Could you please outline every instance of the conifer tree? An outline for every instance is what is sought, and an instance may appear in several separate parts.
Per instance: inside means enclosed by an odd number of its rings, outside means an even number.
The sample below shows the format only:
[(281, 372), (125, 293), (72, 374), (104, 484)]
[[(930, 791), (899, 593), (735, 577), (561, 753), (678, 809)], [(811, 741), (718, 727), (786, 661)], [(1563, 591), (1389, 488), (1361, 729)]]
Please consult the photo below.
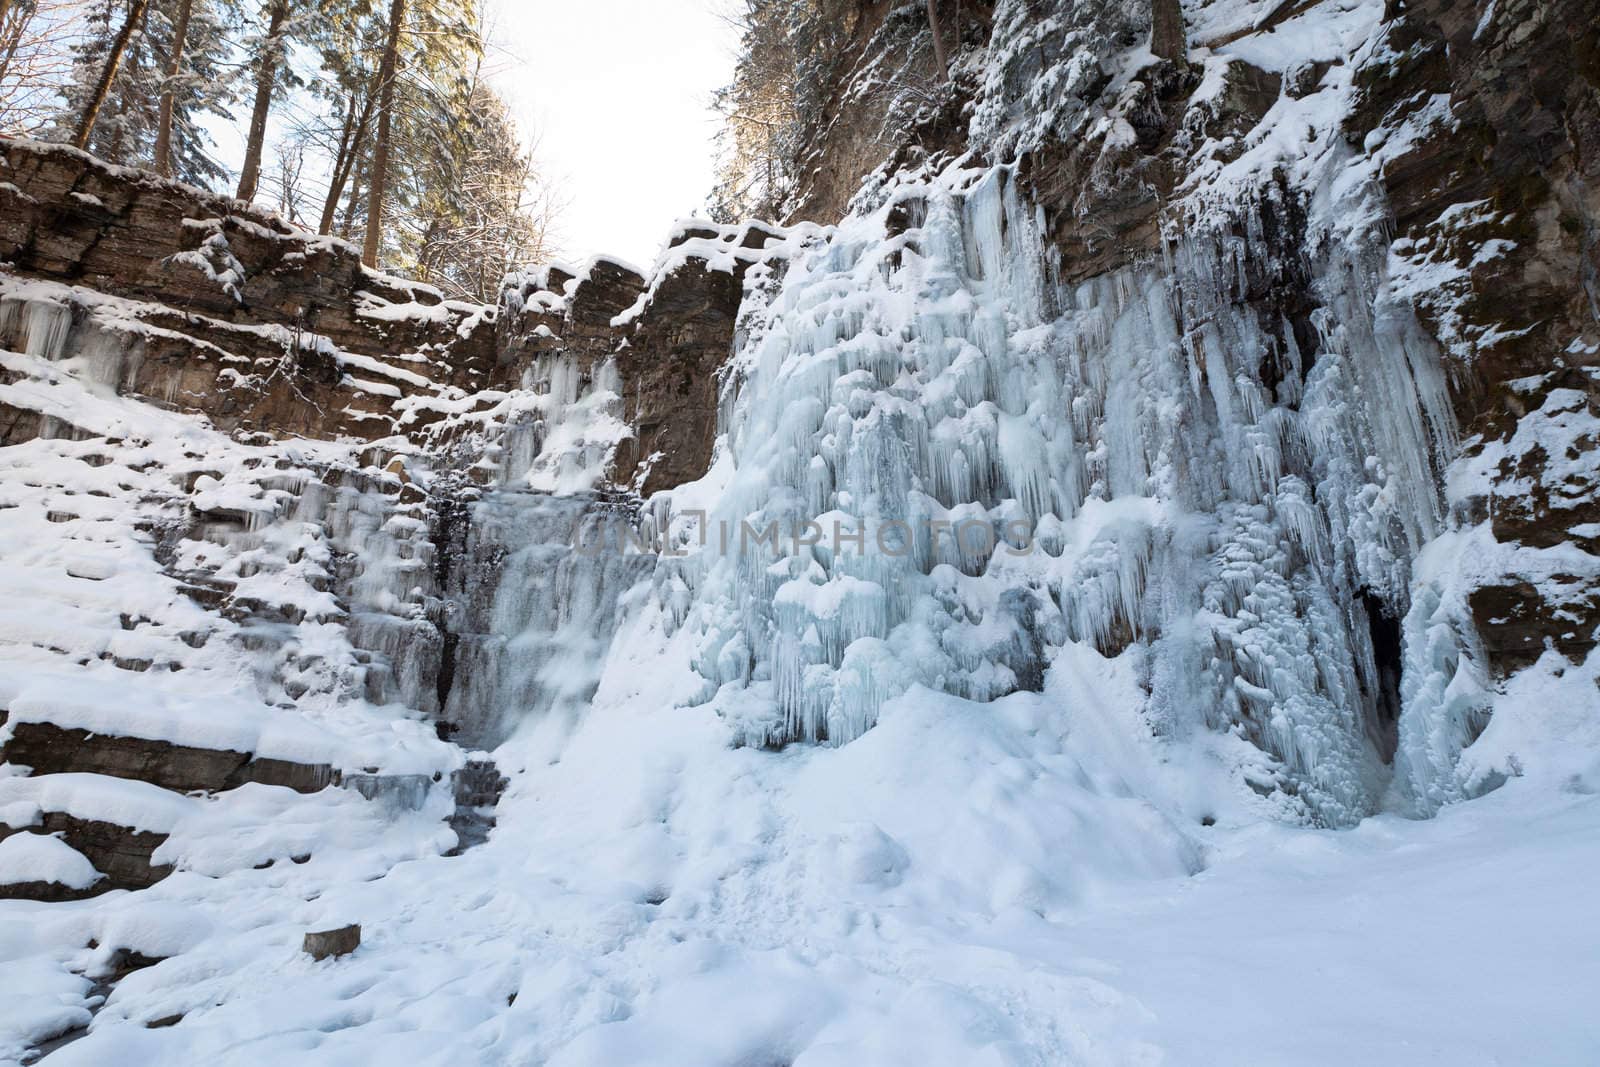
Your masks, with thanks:
[(404, 33), (406, 9), (405, 0), (391, 0), (385, 45), (378, 73), (378, 122), (372, 162), (366, 227), (362, 258), (367, 266), (376, 266), (382, 234), (383, 210), (387, 187), (391, 131), (393, 123), (394, 84), (398, 70), (400, 41)]
[(410, 175), (409, 210), (396, 221), (398, 262), (414, 271), (418, 277), (458, 296), (485, 301), (494, 300), (502, 276), (548, 257), (552, 216), (558, 206), (550, 189), (539, 180), (530, 152), (525, 148), (505, 103), (482, 78), (477, 79), (450, 128), (455, 135), (432, 140), (419, 155)]
[(478, 58), (481, 53), (479, 8), (475, 0), (391, 0), (384, 24), (384, 47), (376, 76), (373, 145), (366, 167), (366, 225), (363, 234), (363, 258), (370, 266), (397, 249), (395, 235), (384, 220), (417, 206), (409, 199), (417, 184), (409, 180), (409, 170), (432, 158), (451, 155), (450, 144), (468, 135), (467, 117)]
[[(131, 33), (96, 111), (95, 121), (82, 147), (104, 158), (127, 165), (146, 165), (194, 184), (207, 185), (226, 178), (226, 168), (215, 158), (202, 122), (207, 115), (231, 118), (232, 88), (232, 48), (225, 33), (233, 8), (226, 0), (189, 0), (187, 23), (182, 20), (184, 0), (149, 0), (141, 20)], [(78, 128), (87, 112), (97, 83), (96, 72), (105, 72), (115, 43), (111, 33), (123, 5), (113, 0), (97, 0), (88, 17), (88, 33), (75, 49), (75, 76), (63, 91), (63, 107), (55, 121), (55, 131), (45, 135), (76, 141)]]
[[(494, 299), (502, 274), (544, 255), (554, 203), (542, 185), (510, 111), (484, 76), (482, 0), (12, 0), (11, 26), (21, 9), (72, 3), (88, 10), (82, 38), (70, 46), (74, 77), (59, 79), (61, 103), (47, 136), (74, 141), (85, 126), (84, 146), (104, 159), (154, 169), (199, 185), (215, 186), (229, 176), (212, 155), (204, 126), (210, 115), (247, 122), (246, 149), (237, 187), (240, 196), (270, 198), (286, 218), (357, 240), (365, 261), (431, 280), (455, 295)], [(269, 149), (267, 131), (276, 108), (288, 133)], [(252, 102), (247, 117), (238, 112), (241, 88)], [(306, 185), (325, 176), (314, 201)]]
[(107, 49), (97, 77), (84, 104), (73, 142), (80, 150), (87, 147), (100, 111), (104, 104), (120, 67), (129, 42), (143, 19), (149, 0), (133, 0), (120, 30)]
[(378, 81), (375, 63), (384, 34), (373, 15), (371, 0), (346, 0), (341, 5), (327, 5), (318, 43), (321, 76), (312, 82), (310, 90), (333, 114), (334, 123), (318, 125), (314, 121), (305, 131), (307, 138), (318, 142), (330, 162), (330, 178), (319, 215), (318, 233), (332, 233), (341, 199), (353, 181), (371, 142)]
[(153, 163), (157, 172), (165, 176), (171, 176), (171, 147), (173, 116), (176, 99), (178, 79), (182, 69), (182, 61), (192, 14), (193, 0), (179, 0), (179, 7), (174, 26), (165, 79), (162, 89)]

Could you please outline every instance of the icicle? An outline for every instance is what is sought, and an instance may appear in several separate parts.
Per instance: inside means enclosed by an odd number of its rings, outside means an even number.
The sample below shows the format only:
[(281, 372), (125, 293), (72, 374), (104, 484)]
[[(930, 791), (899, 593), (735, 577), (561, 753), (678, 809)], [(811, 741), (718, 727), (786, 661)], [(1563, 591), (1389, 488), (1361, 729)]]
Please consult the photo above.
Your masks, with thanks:
[(1396, 784), (1415, 815), (1430, 816), (1447, 803), (1462, 800), (1491, 788), (1494, 783), (1466, 783), (1456, 769), (1463, 750), (1477, 738), (1488, 722), (1490, 702), (1488, 686), (1481, 667), (1481, 654), (1471, 647), (1470, 627), (1455, 617), (1435, 584), (1422, 584), (1403, 623), (1402, 709), (1399, 724), (1399, 743), (1395, 758)]

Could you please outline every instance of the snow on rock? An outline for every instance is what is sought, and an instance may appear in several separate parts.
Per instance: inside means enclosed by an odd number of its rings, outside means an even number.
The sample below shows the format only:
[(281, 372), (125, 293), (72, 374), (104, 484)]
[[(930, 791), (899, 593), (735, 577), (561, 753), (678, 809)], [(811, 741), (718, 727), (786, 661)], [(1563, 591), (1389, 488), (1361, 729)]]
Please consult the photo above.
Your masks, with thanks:
[[(416, 621), (419, 528), (380, 477), (370, 481), (371, 494), (340, 480), (361, 481), (352, 446), (310, 442), (281, 447), (239, 444), (195, 419), (104, 393), (60, 365), (8, 352), (0, 361), (23, 376), (0, 389), (7, 404), (66, 413), (84, 439), (40, 438), (6, 450), (0, 461), (0, 496), (9, 535), (0, 550), (0, 574), (15, 597), (0, 608), (0, 702), (15, 723), (35, 722), (353, 770), (380, 767), (389, 773), (446, 772), (459, 761), (417, 712), (386, 703), (380, 681), (387, 666), (352, 645), (344, 624), (352, 609)], [(338, 557), (356, 543), (370, 555), (357, 595), (345, 603), (333, 590)]]
[(87, 858), (55, 836), (31, 833), (14, 833), (0, 841), (0, 883), (42, 882), (59, 884), (70, 889), (86, 889), (103, 877)]

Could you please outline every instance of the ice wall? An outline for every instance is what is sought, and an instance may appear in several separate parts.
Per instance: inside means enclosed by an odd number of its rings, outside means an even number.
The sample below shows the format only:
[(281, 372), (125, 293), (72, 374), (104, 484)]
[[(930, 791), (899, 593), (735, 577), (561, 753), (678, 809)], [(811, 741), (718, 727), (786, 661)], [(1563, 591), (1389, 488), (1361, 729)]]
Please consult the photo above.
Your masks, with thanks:
[[(1403, 309), (1383, 305), (1380, 252), (1357, 241), (1329, 241), (1315, 260), (1281, 236), (1295, 204), (1265, 195), (1201, 218), (1167, 245), (1165, 258), (1069, 286), (1055, 282), (1038, 212), (1021, 199), (1009, 169), (958, 169), (892, 186), (877, 212), (847, 220), (796, 260), (756, 313), (729, 375), (722, 428), (733, 472), (689, 573), (704, 695), (729, 716), (745, 743), (847, 742), (872, 726), (882, 701), (917, 683), (981, 701), (1037, 684), (1055, 649), (1070, 641), (1137, 658), (1157, 726), (1170, 733), (1206, 726), (1239, 731), (1275, 758), (1275, 771), (1254, 787), (1327, 824), (1346, 825), (1376, 808), (1395, 741), (1393, 672), (1376, 662), (1369, 611), (1393, 622), (1409, 609), (1410, 561), (1440, 526), (1439, 476), (1454, 444), (1436, 351)], [(1292, 313), (1267, 298), (1289, 276), (1315, 303)]]

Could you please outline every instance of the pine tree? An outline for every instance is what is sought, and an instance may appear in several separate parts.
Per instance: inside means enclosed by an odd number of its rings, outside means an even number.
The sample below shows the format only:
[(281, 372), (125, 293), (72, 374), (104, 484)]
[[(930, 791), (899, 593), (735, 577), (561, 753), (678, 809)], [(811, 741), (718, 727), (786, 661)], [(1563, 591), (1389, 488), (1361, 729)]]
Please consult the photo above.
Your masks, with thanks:
[[(154, 165), (159, 170), (194, 184), (209, 185), (227, 178), (226, 168), (213, 157), (210, 139), (202, 125), (206, 115), (231, 118), (231, 48), (225, 30), (233, 8), (223, 0), (188, 0), (189, 14), (180, 49), (178, 33), (184, 0), (150, 0), (139, 22), (132, 29), (95, 112), (95, 118), (82, 147), (102, 157), (127, 165)], [(48, 137), (75, 141), (114, 48), (113, 27), (118, 27), (121, 4), (113, 0), (97, 0), (88, 15), (88, 34), (75, 48), (75, 75), (63, 93), (63, 106)], [(164, 127), (166, 131), (165, 169), (158, 157)]]
[(557, 208), (550, 190), (538, 180), (531, 153), (524, 148), (506, 103), (481, 79), (476, 82), (454, 129), (458, 135), (433, 141), (413, 169), (411, 197), (414, 207), (397, 220), (399, 260), (420, 278), (459, 296), (484, 301), (494, 300), (503, 276), (549, 257), (550, 219)]
[[(229, 31), (239, 22), (238, 0), (189, 0), (190, 13), (180, 49), (178, 35), (181, 0), (159, 0), (154, 9), (160, 17), (152, 23), (160, 32), (151, 39), (157, 68), (165, 72), (157, 107), (155, 142), (159, 142), (162, 130), (161, 103), (170, 96), (171, 114), (165, 125), (167, 133), (167, 164), (164, 173), (201, 186), (216, 186), (228, 180), (228, 168), (215, 156), (213, 143), (203, 124), (207, 115), (231, 121), (238, 96), (238, 69)], [(155, 143), (148, 157), (161, 169)]]
[(827, 9), (841, 0), (749, 0), (741, 24), (741, 47), (733, 81), (717, 93), (716, 106), (725, 119), (720, 141), (719, 179), (707, 205), (714, 218), (730, 222), (749, 215), (771, 218), (784, 216), (795, 187), (808, 82), (817, 80), (814, 70), (818, 56), (828, 57), (831, 42), (820, 39), (842, 23)]
[(119, 32), (106, 49), (100, 68), (100, 72), (85, 100), (73, 142), (80, 150), (87, 147), (99, 114), (110, 92), (132, 37), (139, 29), (148, 5), (148, 0), (133, 0)]
[(378, 73), (378, 123), (374, 146), (362, 259), (368, 267), (376, 266), (382, 234), (383, 209), (387, 188), (391, 130), (393, 123), (394, 84), (398, 72), (400, 43), (405, 29), (405, 0), (391, 0), (387, 29), (387, 38)]
[(414, 208), (416, 182), (409, 180), (408, 170), (430, 158), (448, 157), (453, 150), (445, 146), (467, 134), (465, 118), (471, 105), (473, 75), (481, 52), (480, 11), (476, 0), (391, 0), (388, 16), (384, 21), (385, 43), (376, 78), (373, 149), (366, 165), (367, 222), (363, 233), (363, 260), (370, 265), (397, 258), (396, 234), (385, 225), (385, 219)]
[(171, 151), (172, 129), (178, 84), (193, 8), (193, 0), (180, 0), (173, 33), (165, 80), (162, 89), (153, 164), (157, 172), (165, 176), (171, 175)]
[(352, 182), (371, 141), (378, 82), (375, 60), (380, 52), (385, 30), (374, 17), (371, 0), (345, 0), (340, 4), (324, 4), (320, 35), (313, 40), (320, 53), (320, 76), (311, 83), (310, 90), (334, 117), (334, 122), (319, 121), (327, 112), (322, 112), (304, 128), (305, 137), (317, 143), (330, 161), (330, 178), (319, 215), (318, 232), (326, 235), (333, 230), (340, 200)]
[(949, 80), (949, 63), (944, 42), (944, 37), (938, 10), (938, 0), (926, 0), (927, 18), (940, 80)]
[[(234, 107), (247, 80), (251, 101), (240, 195), (272, 199), (287, 219), (358, 240), (366, 261), (423, 277), (458, 295), (493, 300), (503, 273), (543, 256), (552, 206), (508, 108), (484, 77), (480, 0), (26, 0), (11, 0), (24, 7), (68, 1), (88, 8), (83, 39), (71, 47), (74, 77), (62, 80), (62, 101), (49, 136), (73, 140), (86, 119), (88, 150), (119, 163), (150, 166), (199, 185), (225, 180), (201, 125), (209, 114), (240, 121)], [(286, 105), (281, 136), (265, 166), (267, 131), (274, 108)], [(305, 183), (313, 174), (327, 175), (327, 187), (312, 201)], [(303, 85), (305, 94), (286, 94), (282, 87)]]
[[(325, 208), (330, 201), (334, 206), (370, 136), (370, 123), (358, 126), (356, 120), (373, 109), (364, 99), (381, 44), (381, 20), (374, 16), (375, 0), (251, 0), (256, 31), (243, 39), (242, 46), (248, 57), (253, 88), (244, 162), (236, 197), (275, 197), (285, 216), (332, 220)], [(299, 179), (302, 159), (310, 172), (327, 169), (335, 176), (321, 207), (311, 202)], [(269, 154), (267, 137), (276, 115), (284, 131)], [(277, 157), (273, 166), (263, 165), (267, 154)], [(285, 87), (303, 92), (285, 93)]]

